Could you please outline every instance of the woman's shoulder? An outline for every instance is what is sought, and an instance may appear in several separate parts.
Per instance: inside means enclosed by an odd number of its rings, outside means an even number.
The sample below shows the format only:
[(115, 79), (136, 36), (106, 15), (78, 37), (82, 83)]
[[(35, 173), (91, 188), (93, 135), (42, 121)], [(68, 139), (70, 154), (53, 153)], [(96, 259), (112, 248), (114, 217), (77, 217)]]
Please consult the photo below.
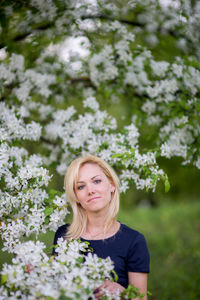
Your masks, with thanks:
[(131, 236), (129, 235), (136, 237), (142, 235), (140, 232), (134, 229), (133, 229), (130, 227), (122, 223), (121, 222), (121, 226), (120, 228), (123, 234), (126, 235)]
[(149, 259), (149, 253), (147, 245), (146, 240), (143, 234), (136, 230), (135, 230), (124, 224), (121, 224), (121, 229), (122, 235), (123, 237), (121, 242), (122, 242), (124, 246), (126, 243), (126, 249), (128, 249), (128, 257), (132, 257), (133, 256), (138, 255), (141, 257), (145, 258), (148, 263)]
[(70, 224), (64, 224), (60, 226), (59, 226), (57, 230), (57, 232), (61, 232), (65, 230), (69, 227)]
[(56, 231), (55, 236), (56, 242), (58, 238), (63, 237), (66, 235), (67, 228), (68, 228), (70, 224), (66, 224), (62, 225), (59, 227), (58, 228)]
[(144, 235), (138, 231), (122, 223), (121, 224), (120, 230), (121, 232), (121, 237), (122, 235), (124, 239), (125, 239), (131, 243), (131, 242), (135, 243), (136, 242), (144, 241), (145, 239)]

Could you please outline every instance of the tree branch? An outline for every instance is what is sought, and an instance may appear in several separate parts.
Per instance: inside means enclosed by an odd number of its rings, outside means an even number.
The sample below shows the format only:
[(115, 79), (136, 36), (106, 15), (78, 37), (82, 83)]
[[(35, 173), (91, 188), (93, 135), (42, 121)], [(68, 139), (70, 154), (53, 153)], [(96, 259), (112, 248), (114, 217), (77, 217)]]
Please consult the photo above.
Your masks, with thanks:
[[(117, 21), (121, 23), (133, 26), (144, 27), (144, 24), (141, 23), (137, 21), (124, 19), (125, 18), (120, 18), (108, 16), (104, 14), (99, 14), (91, 15), (88, 14), (80, 16), (80, 19), (100, 19), (110, 21)], [(33, 33), (39, 31), (44, 31), (54, 26), (55, 25), (55, 21), (61, 16), (61, 14), (57, 14), (59, 15), (52, 21), (41, 24), (36, 25), (30, 30), (26, 32), (22, 33), (20, 33), (13, 38), (8, 41), (10, 41), (17, 42), (23, 40), (28, 36)], [(176, 31), (168, 30), (166, 30), (166, 33), (176, 38), (178, 35), (185, 38), (190, 42), (189, 38), (184, 36), (183, 34), (181, 35), (176, 33)], [(5, 39), (4, 41), (0, 42), (0, 49), (5, 47), (7, 46), (6, 41)], [(162, 27), (158, 28), (157, 32), (160, 33), (162, 32)]]
[(81, 19), (100, 19), (112, 21), (119, 21), (117, 22), (128, 24), (128, 25), (139, 26), (140, 26), (141, 28), (142, 24), (136, 21), (131, 21), (126, 19), (120, 18), (115, 18), (101, 14), (98, 14), (94, 15), (85, 15), (81, 16)]
[[(13, 42), (18, 42), (25, 39), (26, 38), (31, 34), (32, 34), (37, 31), (41, 30), (45, 30), (51, 28), (56, 23), (54, 22), (48, 22), (50, 23), (42, 24), (38, 25), (38, 27), (36, 27), (31, 30), (26, 32), (20, 33), (17, 35), (12, 39), (10, 40)], [(0, 43), (0, 49), (1, 49), (7, 46), (7, 45), (4, 40), (3, 42)]]
[[(101, 14), (98, 14), (94, 15), (85, 15), (81, 16), (81, 19), (99, 19), (111, 21), (117, 21), (121, 23), (123, 23), (129, 25), (141, 27), (144, 27), (144, 24), (141, 23), (136, 21), (124, 19), (122, 18), (116, 18), (108, 16)], [(177, 37), (177, 33), (171, 30), (166, 30), (166, 31), (168, 34), (174, 36), (172, 37)], [(159, 34), (162, 30), (162, 28), (158, 28), (158, 29)], [(181, 35), (180, 36), (181, 38)]]
[(85, 77), (75, 78), (69, 78), (68, 81), (70, 81), (72, 83), (82, 82), (87, 83), (87, 85), (95, 89), (96, 91), (96, 86), (94, 85), (89, 77), (83, 76)]

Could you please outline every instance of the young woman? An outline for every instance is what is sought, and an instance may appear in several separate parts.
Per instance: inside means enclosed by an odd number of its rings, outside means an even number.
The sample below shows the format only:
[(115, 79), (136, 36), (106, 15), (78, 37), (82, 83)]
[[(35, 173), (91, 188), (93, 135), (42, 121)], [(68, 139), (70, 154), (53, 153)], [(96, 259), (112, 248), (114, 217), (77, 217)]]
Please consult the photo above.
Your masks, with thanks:
[(67, 224), (59, 227), (55, 235), (54, 242), (56, 246), (58, 238), (62, 237), (67, 239), (74, 238), (76, 239), (81, 238), (82, 241), (89, 241), (91, 246), (99, 257), (103, 258), (110, 257), (114, 263), (116, 272), (118, 276), (118, 282), (113, 282), (106, 280), (103, 285), (98, 288), (95, 295), (97, 299), (101, 299), (104, 288), (112, 294), (115, 294), (117, 290), (121, 291), (130, 284), (138, 287), (141, 293), (145, 293), (143, 300), (147, 300), (147, 274), (149, 271), (149, 254), (144, 236), (140, 233), (119, 222), (116, 218), (119, 207), (119, 190), (118, 177), (112, 168), (104, 161), (96, 156), (86, 155), (86, 156), (75, 159), (68, 168), (65, 178), (65, 187), (67, 195), (72, 207), (73, 213), (73, 219), (71, 225)]

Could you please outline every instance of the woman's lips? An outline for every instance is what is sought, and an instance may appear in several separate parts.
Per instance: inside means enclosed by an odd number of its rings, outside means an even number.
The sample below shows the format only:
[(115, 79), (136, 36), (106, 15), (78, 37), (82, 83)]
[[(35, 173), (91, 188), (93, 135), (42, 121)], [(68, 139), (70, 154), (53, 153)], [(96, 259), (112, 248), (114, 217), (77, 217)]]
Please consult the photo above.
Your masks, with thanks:
[(90, 202), (94, 200), (101, 198), (97, 196), (98, 197), (96, 197), (91, 198), (87, 201)]

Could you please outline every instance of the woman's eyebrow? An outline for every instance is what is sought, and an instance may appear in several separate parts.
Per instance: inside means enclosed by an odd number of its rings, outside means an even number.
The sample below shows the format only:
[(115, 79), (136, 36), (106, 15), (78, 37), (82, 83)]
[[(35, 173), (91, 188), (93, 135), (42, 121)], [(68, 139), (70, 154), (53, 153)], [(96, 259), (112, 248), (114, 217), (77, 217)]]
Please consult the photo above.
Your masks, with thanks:
[(101, 178), (101, 175), (96, 175), (90, 179), (92, 179), (92, 180), (96, 177), (100, 176)]
[[(100, 176), (101, 178), (101, 175), (96, 175), (92, 177), (91, 180), (92, 180), (97, 177)], [(84, 183), (84, 181), (78, 181), (77, 184), (80, 183)]]

